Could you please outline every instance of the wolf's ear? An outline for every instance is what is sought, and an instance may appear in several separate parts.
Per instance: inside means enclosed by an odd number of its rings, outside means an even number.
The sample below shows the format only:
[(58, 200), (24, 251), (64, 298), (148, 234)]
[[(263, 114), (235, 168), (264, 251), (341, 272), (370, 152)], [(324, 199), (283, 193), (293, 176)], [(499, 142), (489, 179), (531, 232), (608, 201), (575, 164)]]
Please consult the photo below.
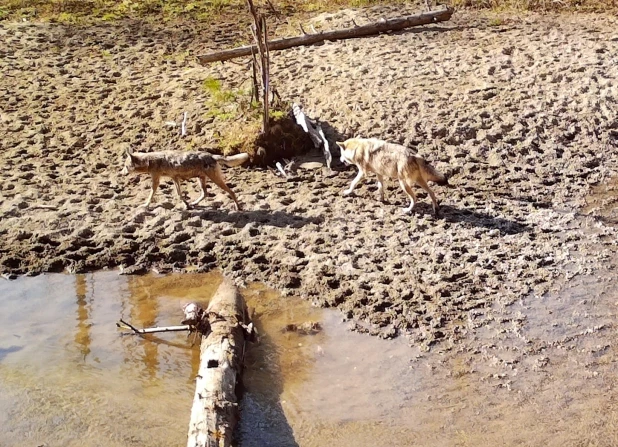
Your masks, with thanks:
[(341, 149), (345, 149), (346, 143), (347, 142), (336, 142), (336, 143)]
[(131, 147), (127, 147), (126, 149), (125, 147), (125, 154), (133, 159), (133, 151)]

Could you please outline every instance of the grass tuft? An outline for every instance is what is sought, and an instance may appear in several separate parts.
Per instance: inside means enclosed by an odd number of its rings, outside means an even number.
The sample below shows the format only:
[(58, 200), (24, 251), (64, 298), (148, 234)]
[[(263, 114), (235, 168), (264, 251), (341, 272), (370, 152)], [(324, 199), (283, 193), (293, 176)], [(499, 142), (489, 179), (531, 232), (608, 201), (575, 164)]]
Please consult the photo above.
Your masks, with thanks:
[[(47, 21), (76, 24), (85, 23), (107, 22), (127, 18), (166, 20), (184, 19), (206, 21), (214, 21), (223, 16), (247, 14), (246, 0), (2, 0), (0, 7), (0, 20), (14, 20)], [(618, 0), (447, 0), (443, 2), (458, 8), (488, 9), (495, 11), (511, 10), (524, 11), (545, 11), (556, 10), (598, 12), (616, 11), (618, 7)], [(412, 2), (401, 0), (270, 0), (277, 10), (287, 16), (298, 14), (334, 11), (345, 7), (361, 7), (385, 4), (406, 4)], [(269, 13), (270, 8), (264, 0), (257, 0), (257, 5)], [(414, 4), (424, 7), (423, 1), (416, 1)]]

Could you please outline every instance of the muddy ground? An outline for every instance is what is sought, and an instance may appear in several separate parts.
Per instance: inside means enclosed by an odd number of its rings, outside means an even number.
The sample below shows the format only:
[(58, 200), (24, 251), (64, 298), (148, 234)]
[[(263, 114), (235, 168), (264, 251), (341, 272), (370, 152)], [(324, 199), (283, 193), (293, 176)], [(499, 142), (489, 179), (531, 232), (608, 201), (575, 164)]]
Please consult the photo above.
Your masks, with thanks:
[[(308, 114), (325, 121), (331, 142), (343, 136), (374, 136), (413, 146), (439, 169), (450, 174), (453, 188), (434, 187), (442, 205), (442, 218), (432, 216), (429, 198), (423, 193), (414, 215), (402, 215), (405, 198), (394, 181), (388, 184), (388, 205), (377, 201), (375, 178), (363, 183), (350, 198), (341, 196), (356, 172), (336, 164), (333, 175), (321, 167), (299, 168), (290, 181), (265, 169), (226, 168), (227, 179), (246, 209), (234, 212), (231, 200), (215, 187), (197, 209), (185, 210), (178, 206), (170, 180), (162, 186), (150, 211), (139, 207), (148, 195), (149, 178), (120, 176), (123, 149), (129, 145), (138, 150), (212, 148), (226, 123), (224, 117), (208, 114), (209, 93), (201, 85), (209, 76), (221, 79), (227, 89), (245, 85), (250, 74), (245, 64), (199, 66), (192, 56), (218, 48), (230, 48), (245, 37), (245, 26), (234, 21), (214, 25), (141, 23), (135, 22), (84, 27), (53, 24), (5, 23), (0, 27), (0, 119), (0, 268), (7, 276), (65, 270), (76, 272), (121, 265), (124, 272), (219, 269), (243, 282), (262, 281), (285, 293), (303, 296), (322, 306), (338, 307), (356, 329), (388, 337), (406, 334), (414, 344), (447, 346), (492, 320), (508, 328), (522, 323), (515, 317), (502, 318), (499, 310), (525, 297), (543, 295), (574, 275), (591, 273), (614, 264), (616, 214), (610, 180), (618, 168), (616, 141), (618, 137), (618, 19), (599, 15), (525, 15), (518, 17), (459, 11), (447, 23), (376, 37), (336, 42), (272, 53), (272, 79), (282, 97), (303, 103)], [(419, 11), (411, 7), (349, 10), (308, 19), (319, 29), (330, 29)], [(185, 110), (189, 113), (188, 136), (182, 140), (164, 122), (178, 120)], [(186, 183), (191, 196), (197, 195), (197, 185)], [(279, 34), (293, 28), (280, 24)]]

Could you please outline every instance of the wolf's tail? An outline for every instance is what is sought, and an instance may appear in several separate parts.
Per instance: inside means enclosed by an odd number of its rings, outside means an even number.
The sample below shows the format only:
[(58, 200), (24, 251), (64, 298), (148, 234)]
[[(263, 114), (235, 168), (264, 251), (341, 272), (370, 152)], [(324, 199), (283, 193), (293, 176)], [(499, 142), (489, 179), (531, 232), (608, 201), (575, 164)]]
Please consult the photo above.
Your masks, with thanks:
[(448, 181), (448, 175), (442, 174), (435, 168), (432, 165), (425, 161), (423, 161), (424, 169), (422, 170), (424, 179), (426, 181), (430, 181), (434, 182), (439, 185), (444, 186), (451, 186)]
[(245, 153), (242, 153), (230, 156), (214, 155), (213, 154), (213, 158), (218, 162), (228, 167), (233, 167), (241, 165), (246, 162), (249, 158), (249, 154)]

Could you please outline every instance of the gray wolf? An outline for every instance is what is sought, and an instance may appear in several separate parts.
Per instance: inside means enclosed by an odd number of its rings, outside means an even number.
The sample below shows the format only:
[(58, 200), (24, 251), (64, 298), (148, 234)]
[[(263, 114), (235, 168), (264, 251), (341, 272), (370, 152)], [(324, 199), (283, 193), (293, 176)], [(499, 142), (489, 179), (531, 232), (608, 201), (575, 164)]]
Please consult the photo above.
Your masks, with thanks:
[(341, 161), (346, 164), (352, 164), (357, 166), (359, 171), (348, 189), (344, 191), (344, 195), (349, 195), (367, 172), (374, 172), (378, 178), (378, 190), (381, 200), (385, 201), (383, 182), (385, 177), (398, 179), (400, 185), (410, 199), (410, 205), (402, 211), (409, 214), (414, 207), (417, 199), (416, 195), (412, 188), (416, 184), (422, 187), (432, 199), (434, 214), (439, 214), (439, 206), (435, 195), (426, 182), (431, 181), (441, 185), (449, 185), (447, 176), (440, 173), (424, 159), (416, 155), (412, 149), (404, 146), (373, 138), (366, 139), (362, 138), (353, 138), (345, 141), (336, 143), (341, 151)]
[[(186, 208), (197, 205), (204, 199), (206, 190), (206, 178), (208, 178), (227, 193), (233, 200), (237, 210), (242, 210), (234, 192), (226, 185), (221, 169), (220, 164), (230, 167), (237, 166), (247, 161), (249, 157), (246, 153), (230, 156), (213, 155), (205, 152), (186, 152), (166, 151), (142, 153), (134, 153), (127, 148), (125, 163), (121, 173), (125, 175), (134, 172), (151, 174), (152, 184), (150, 194), (144, 206), (148, 207), (152, 200), (153, 196), (159, 185), (160, 178), (164, 176), (172, 178), (178, 195)], [(201, 194), (198, 198), (189, 204), (183, 197), (181, 191), (181, 181), (196, 177), (200, 180)]]

